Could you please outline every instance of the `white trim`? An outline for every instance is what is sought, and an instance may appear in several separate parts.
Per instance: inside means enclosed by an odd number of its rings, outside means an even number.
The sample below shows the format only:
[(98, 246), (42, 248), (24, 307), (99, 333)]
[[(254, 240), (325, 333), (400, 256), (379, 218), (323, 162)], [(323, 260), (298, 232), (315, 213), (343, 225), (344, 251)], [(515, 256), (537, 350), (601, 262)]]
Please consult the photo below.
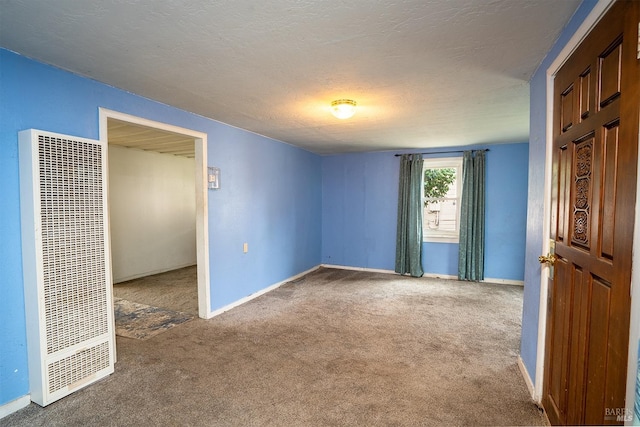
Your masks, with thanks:
[(458, 276), (456, 275), (449, 275), (434, 273), (425, 273), (424, 272), (423, 277), (428, 278), (434, 278), (450, 280), (458, 280)]
[[(392, 270), (348, 266), (327, 264), (321, 264), (320, 267), (348, 270), (369, 272), (391, 274), (397, 275), (398, 273)], [(524, 281), (520, 280), (501, 279), (493, 278), (486, 278), (479, 283), (489, 283), (511, 285), (524, 286)], [(458, 280), (458, 276), (434, 273), (424, 273), (422, 277), (425, 278), (432, 278), (450, 280)]]
[(485, 278), (485, 279), (481, 281), (487, 283), (492, 283), (505, 285), (524, 286), (524, 281), (522, 280), (501, 279), (497, 278)]
[(207, 317), (209, 319), (237, 307), (254, 299), (281, 286), (286, 283), (293, 281), (318, 269), (321, 266), (315, 266), (310, 269), (288, 278), (282, 281), (276, 283), (238, 300), (221, 308), (217, 309), (210, 313)]
[[(638, 360), (640, 356), (638, 353), (640, 344), (640, 269), (633, 267), (640, 266), (640, 173), (637, 176), (636, 201), (635, 220), (633, 244), (632, 267), (631, 287), (630, 291), (631, 295), (631, 306), (627, 374), (626, 397), (626, 405), (627, 413), (633, 413), (636, 396), (636, 386), (640, 386), (636, 384), (638, 376)], [(624, 425), (632, 425), (632, 421), (626, 421)], [(639, 145), (640, 143), (640, 130), (639, 132)]]
[[(422, 243), (446, 243), (459, 244), (459, 234), (454, 236), (453, 234), (448, 236), (444, 235), (433, 235), (425, 236), (423, 232), (423, 238)], [(458, 211), (459, 213), (459, 208)]]
[(519, 368), (526, 385), (529, 392), (533, 399), (535, 393), (535, 389), (533, 383), (526, 367), (520, 355), (518, 355), (517, 360), (517, 364)]
[[(205, 133), (182, 127), (152, 120), (100, 107), (99, 106), (100, 120), (110, 118), (131, 123), (154, 128), (170, 132), (176, 133), (195, 138), (206, 139), (208, 135)], [(100, 132), (100, 140), (101, 142), (106, 135), (107, 129), (103, 127), (101, 121)]]
[[(423, 243), (459, 243), (460, 225), (461, 210), (458, 208), (461, 204), (461, 200), (463, 188), (463, 175), (462, 177), (463, 159), (461, 155), (456, 157), (430, 158), (424, 159), (423, 164), (422, 177), (427, 169), (451, 168), (456, 170), (456, 177), (455, 181), (456, 189), (456, 194), (455, 203), (457, 204), (456, 210), (455, 231), (451, 231), (431, 230), (425, 226), (424, 213), (422, 226), (423, 234)], [(425, 201), (424, 194), (423, 192), (421, 196), (423, 210)]]
[(177, 270), (193, 266), (198, 264), (188, 263), (184, 263), (186, 264), (179, 265), (172, 267), (168, 268), (164, 268), (143, 273), (133, 275), (121, 278), (116, 283), (114, 280), (114, 284), (121, 283), (139, 278), (163, 273)]
[[(554, 79), (557, 72), (611, 6), (615, 0), (600, 0), (591, 11), (546, 71), (546, 143), (543, 224), (542, 237), (543, 241), (542, 254), (549, 253), (550, 246), (549, 241), (550, 229), (551, 195), (551, 173), (553, 146), (553, 121)], [(547, 288), (549, 268), (543, 266), (541, 274), (537, 350), (534, 394), (533, 399), (540, 404), (542, 398), (543, 388), (544, 364), (546, 329), (547, 299), (548, 295)]]
[[(104, 144), (108, 144), (108, 133), (107, 122), (109, 118), (180, 134), (194, 138), (196, 174), (196, 230), (198, 293), (198, 311), (201, 318), (209, 318), (211, 310), (210, 287), (209, 246), (208, 219), (208, 196), (206, 179), (207, 175), (207, 157), (208, 135), (205, 133), (143, 118), (99, 107), (99, 125), (100, 141)], [(111, 277), (110, 283), (114, 282)], [(108, 228), (109, 236), (111, 230)]]
[(0, 405), (0, 419), (1, 419), (15, 412), (28, 406), (31, 402), (30, 395), (26, 395), (19, 398), (2, 405)]
[(394, 270), (378, 269), (366, 268), (362, 267), (358, 267), (339, 265), (325, 264), (321, 264), (320, 267), (326, 268), (330, 268), (348, 270), (378, 273), (393, 274), (397, 274)]

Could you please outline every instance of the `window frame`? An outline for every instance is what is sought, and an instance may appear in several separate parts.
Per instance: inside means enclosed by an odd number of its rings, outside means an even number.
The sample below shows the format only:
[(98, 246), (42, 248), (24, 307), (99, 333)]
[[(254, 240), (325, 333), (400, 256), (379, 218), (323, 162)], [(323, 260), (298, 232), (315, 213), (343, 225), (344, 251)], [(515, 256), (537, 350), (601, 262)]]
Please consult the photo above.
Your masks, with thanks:
[[(423, 163), (421, 193), (421, 198), (423, 213), (422, 227), (423, 233), (423, 242), (448, 243), (459, 243), (460, 217), (460, 206), (463, 187), (462, 178), (462, 157), (444, 157), (442, 158), (432, 158), (424, 159)], [(455, 232), (447, 231), (439, 231), (435, 232), (431, 231), (426, 227), (425, 214), (426, 207), (424, 205), (426, 199), (424, 195), (424, 173), (426, 169), (438, 169), (441, 168), (451, 168), (456, 169), (456, 179), (455, 183), (456, 187), (456, 228)]]

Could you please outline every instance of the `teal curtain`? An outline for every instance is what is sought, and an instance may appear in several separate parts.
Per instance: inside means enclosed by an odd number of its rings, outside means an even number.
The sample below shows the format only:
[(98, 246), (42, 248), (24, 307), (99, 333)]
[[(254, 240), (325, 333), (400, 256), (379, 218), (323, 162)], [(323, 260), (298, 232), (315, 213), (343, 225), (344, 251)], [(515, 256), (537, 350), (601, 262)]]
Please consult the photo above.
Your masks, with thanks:
[(422, 251), (422, 181), (423, 160), (421, 154), (406, 154), (401, 156), (398, 201), (398, 211), (395, 268), (396, 272), (402, 274), (408, 273), (415, 277), (420, 277), (424, 274), (421, 263)]
[(475, 151), (465, 151), (463, 157), (463, 187), (461, 201), (458, 276), (459, 280), (479, 281), (484, 279), (484, 246), (485, 232), (484, 228), (485, 220), (485, 150)]

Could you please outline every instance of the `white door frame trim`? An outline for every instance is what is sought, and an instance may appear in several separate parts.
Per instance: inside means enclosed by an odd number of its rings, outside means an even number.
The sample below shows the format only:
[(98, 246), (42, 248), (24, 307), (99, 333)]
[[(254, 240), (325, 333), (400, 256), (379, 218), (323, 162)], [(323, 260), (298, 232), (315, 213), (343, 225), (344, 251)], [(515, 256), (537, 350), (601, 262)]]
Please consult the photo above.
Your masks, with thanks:
[[(198, 303), (199, 317), (206, 319), (211, 316), (210, 287), (208, 214), (207, 169), (207, 134), (197, 131), (147, 119), (99, 107), (99, 138), (102, 144), (108, 144), (107, 123), (109, 118), (118, 120), (193, 137), (195, 142), (195, 168), (196, 178), (195, 182), (196, 200), (196, 243), (197, 251)], [(110, 222), (108, 222), (108, 235), (110, 239)], [(112, 279), (110, 277), (111, 291), (113, 290)]]
[[(543, 229), (542, 233), (543, 243), (542, 251), (544, 255), (549, 252), (550, 248), (549, 238), (550, 234), (551, 208), (551, 183), (553, 144), (553, 117), (554, 83), (555, 75), (571, 55), (613, 4), (615, 0), (599, 0), (586, 18), (546, 71), (546, 138)], [(548, 285), (549, 267), (543, 267), (541, 274), (538, 330), (537, 353), (534, 394), (533, 399), (537, 402), (541, 402), (543, 391), (545, 346), (546, 338)], [(627, 405), (633, 406), (633, 400), (628, 399), (635, 391), (629, 389), (630, 379), (627, 383)], [(635, 372), (635, 363), (630, 357), (627, 371), (629, 376), (631, 372)], [(634, 264), (640, 257), (634, 255)], [(630, 356), (633, 345), (630, 340)], [(636, 241), (634, 238), (634, 250), (636, 247)]]

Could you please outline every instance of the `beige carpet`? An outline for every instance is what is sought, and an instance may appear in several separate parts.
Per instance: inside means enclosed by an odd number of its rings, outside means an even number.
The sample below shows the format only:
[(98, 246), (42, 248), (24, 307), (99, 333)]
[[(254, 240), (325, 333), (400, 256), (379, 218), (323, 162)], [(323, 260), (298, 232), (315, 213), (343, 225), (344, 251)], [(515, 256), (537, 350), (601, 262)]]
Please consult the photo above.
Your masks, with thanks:
[(516, 362), (519, 339), (522, 298), (522, 287), (407, 278), (390, 275), (326, 269), (321, 269), (294, 283), (290, 283), (211, 320), (195, 319), (145, 341), (117, 338), (118, 361), (115, 374), (43, 409), (34, 404), (0, 421), (1, 425), (32, 426), (88, 426), (338, 426), (543, 425), (543, 417), (530, 399)]

